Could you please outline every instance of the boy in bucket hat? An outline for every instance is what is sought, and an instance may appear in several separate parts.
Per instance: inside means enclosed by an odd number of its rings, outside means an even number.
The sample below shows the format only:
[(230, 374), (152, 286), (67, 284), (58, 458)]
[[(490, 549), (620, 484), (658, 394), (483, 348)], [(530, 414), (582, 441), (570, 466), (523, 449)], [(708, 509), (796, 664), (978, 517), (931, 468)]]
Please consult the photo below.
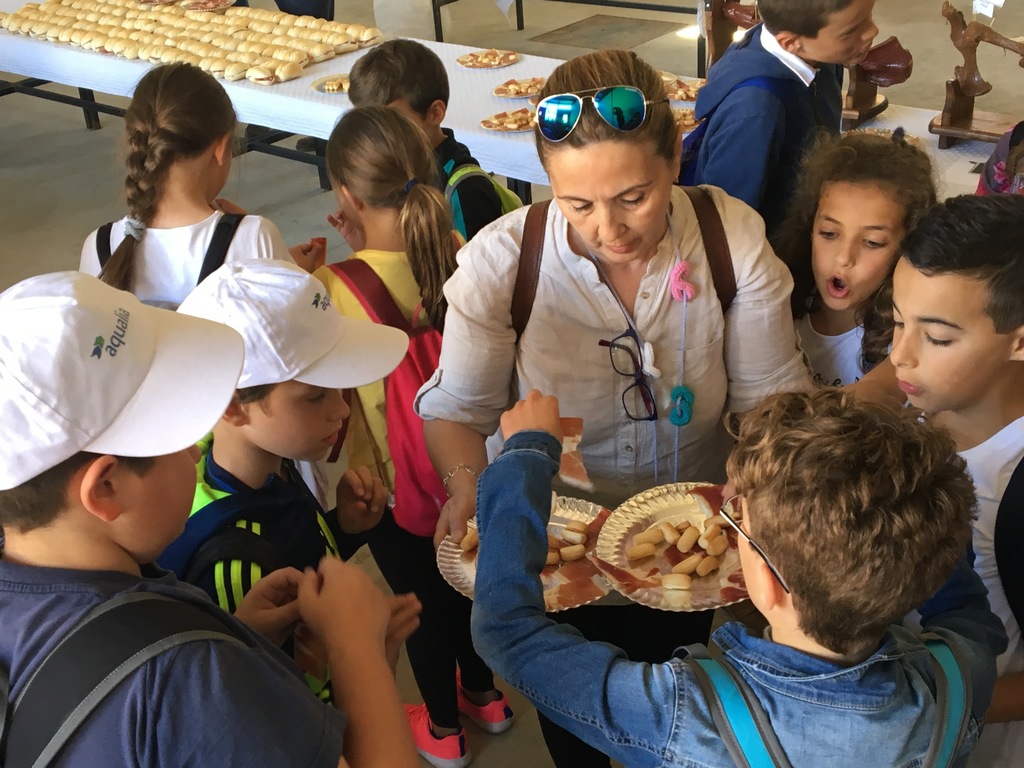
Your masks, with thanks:
[[(379, 522), (387, 499), (385, 487), (364, 467), (346, 472), (337, 488), (338, 509), (327, 512), (297, 474), (295, 461), (316, 462), (326, 457), (350, 411), (340, 390), (368, 384), (389, 374), (407, 353), (407, 335), (389, 327), (346, 319), (333, 309), (321, 283), (293, 264), (269, 259), (227, 264), (206, 278), (182, 303), (178, 312), (223, 323), (241, 334), (245, 343), (245, 359), (237, 391), (210, 435), (201, 442), (192, 512), (183, 535), (160, 556), (160, 564), (206, 592), (226, 610), (232, 613), (251, 587), (265, 574), (285, 566), (301, 569), (315, 566), (325, 556), (346, 558), (364, 542), (359, 535)], [(298, 660), (312, 689), (326, 701), (331, 697), (324, 650), (301, 625), (284, 649)], [(414, 620), (419, 608), (413, 596), (397, 597), (395, 609)]]
[[(87, 625), (144, 596), (221, 628), (157, 653), (119, 680), (72, 729), (63, 720), (63, 746), (51, 750), (48, 765), (162, 766), (190, 764), (359, 766), (376, 759), (390, 765), (415, 766), (415, 755), (381, 642), (390, 611), (386, 600), (358, 569), (336, 562), (324, 563), (319, 574), (282, 570), (254, 587), (237, 612), (250, 628), (222, 613), (199, 592), (148, 564), (183, 528), (194, 489), (195, 440), (219, 417), (234, 392), (244, 350), (237, 333), (221, 325), (142, 305), (137, 299), (77, 271), (29, 278), (0, 295), (0, 421), (5, 435), (0, 452), (0, 575), (0, 681), (7, 707), (0, 763), (11, 766), (36, 762), (25, 750), (26, 736), (56, 720), (56, 706), (80, 675), (123, 637), (104, 636), (71, 664), (52, 688), (43, 685), (49, 662)], [(349, 719), (310, 696), (294, 668), (253, 629), (272, 638), (286, 632), (300, 618), (324, 638), (333, 662), (347, 664), (336, 688), (352, 713)], [(48, 709), (34, 722), (18, 715), (41, 692)]]

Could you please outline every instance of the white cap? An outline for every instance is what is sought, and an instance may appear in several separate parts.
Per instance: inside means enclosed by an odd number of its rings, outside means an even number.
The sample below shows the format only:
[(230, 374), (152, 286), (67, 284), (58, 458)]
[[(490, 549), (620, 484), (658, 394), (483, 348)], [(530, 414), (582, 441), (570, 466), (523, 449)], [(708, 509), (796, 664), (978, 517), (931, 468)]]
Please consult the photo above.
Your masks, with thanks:
[(276, 260), (256, 259), (229, 263), (216, 270), (185, 298), (177, 311), (225, 324), (240, 333), (245, 343), (245, 360), (238, 386), (242, 388), (291, 381), (330, 388), (350, 388), (363, 386), (383, 378), (397, 367), (407, 352), (409, 340), (403, 331), (370, 322), (342, 317), (332, 304), (324, 284), (294, 264)]
[(95, 278), (79, 272), (61, 272), (27, 279), (0, 295), (0, 422), (3, 432), (0, 462), (0, 491), (14, 488), (82, 451), (133, 457), (159, 456), (183, 450), (206, 434), (221, 416), (233, 395), (244, 354), (238, 334), (222, 326), (143, 305), (132, 294), (109, 287)]

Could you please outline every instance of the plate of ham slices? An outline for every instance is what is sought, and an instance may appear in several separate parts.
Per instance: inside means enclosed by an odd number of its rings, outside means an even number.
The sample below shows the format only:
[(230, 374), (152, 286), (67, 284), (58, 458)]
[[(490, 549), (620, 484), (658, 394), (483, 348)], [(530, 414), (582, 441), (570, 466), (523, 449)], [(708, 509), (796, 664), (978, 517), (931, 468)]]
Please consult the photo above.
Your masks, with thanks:
[(698, 611), (718, 608), (749, 599), (740, 565), (736, 532), (718, 512), (723, 505), (722, 486), (706, 483), (678, 483), (656, 487), (632, 497), (614, 511), (602, 528), (593, 558), (596, 566), (608, 579), (615, 590), (634, 601), (658, 609), (673, 611)]
[[(547, 564), (541, 573), (546, 612), (555, 612), (577, 607), (593, 602), (608, 594), (611, 588), (589, 557), (595, 549), (602, 526), (610, 515), (610, 511), (588, 501), (553, 495), (551, 515), (548, 527), (548, 555)], [(469, 531), (460, 545), (447, 536), (437, 551), (437, 561), (440, 572), (450, 585), (466, 597), (473, 598), (479, 546), (486, 546), (486, 541), (480, 542), (474, 518), (468, 521)]]

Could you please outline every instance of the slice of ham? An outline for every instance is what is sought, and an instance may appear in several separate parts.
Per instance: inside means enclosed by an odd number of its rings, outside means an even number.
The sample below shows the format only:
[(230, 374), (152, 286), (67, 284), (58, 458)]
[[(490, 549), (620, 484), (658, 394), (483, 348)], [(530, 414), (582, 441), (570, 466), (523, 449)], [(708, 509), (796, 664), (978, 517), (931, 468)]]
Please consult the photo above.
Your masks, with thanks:
[(583, 420), (579, 418), (560, 418), (563, 435), (562, 452), (559, 474), (559, 479), (568, 485), (587, 491), (593, 491), (594, 487), (584, 466), (579, 448), (583, 433)]

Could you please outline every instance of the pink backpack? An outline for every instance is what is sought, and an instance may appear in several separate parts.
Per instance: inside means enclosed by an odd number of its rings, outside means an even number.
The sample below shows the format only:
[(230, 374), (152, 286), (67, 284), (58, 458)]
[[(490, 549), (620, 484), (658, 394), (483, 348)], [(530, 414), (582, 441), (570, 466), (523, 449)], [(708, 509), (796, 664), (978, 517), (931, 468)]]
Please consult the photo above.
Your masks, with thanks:
[[(355, 258), (330, 265), (330, 269), (351, 291), (374, 322), (400, 329), (410, 336), (410, 345), (407, 355), (385, 381), (387, 441), (394, 468), (394, 518), (400, 527), (418, 536), (432, 536), (441, 510), (448, 496), (428, 456), (423, 435), (423, 422), (413, 408), (414, 399), (419, 389), (438, 367), (442, 335), (430, 325), (416, 326), (407, 320), (381, 279), (365, 261)], [(332, 461), (336, 456), (344, 437), (344, 432), (338, 440)]]

